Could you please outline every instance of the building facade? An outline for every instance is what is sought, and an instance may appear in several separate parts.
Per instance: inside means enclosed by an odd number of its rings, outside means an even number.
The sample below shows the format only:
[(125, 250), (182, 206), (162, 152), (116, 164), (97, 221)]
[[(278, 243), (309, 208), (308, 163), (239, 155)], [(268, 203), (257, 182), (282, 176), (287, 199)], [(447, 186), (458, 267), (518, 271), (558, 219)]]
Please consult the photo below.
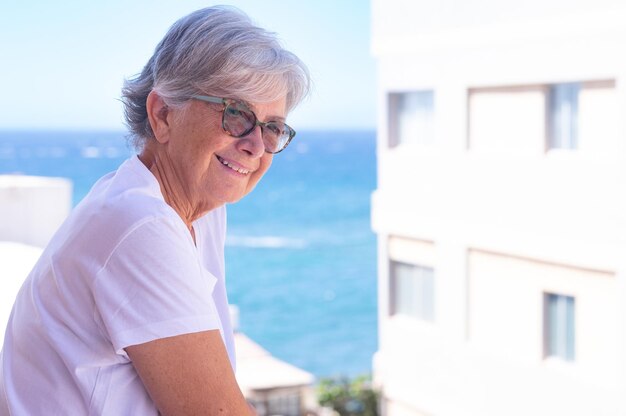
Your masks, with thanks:
[(372, 198), (372, 225), (379, 242), (379, 349), (374, 358), (374, 376), (382, 391), (384, 416), (520, 415), (625, 415), (626, 407), (626, 4), (618, 0), (438, 1), (372, 0), (372, 49), (378, 65), (378, 186)]

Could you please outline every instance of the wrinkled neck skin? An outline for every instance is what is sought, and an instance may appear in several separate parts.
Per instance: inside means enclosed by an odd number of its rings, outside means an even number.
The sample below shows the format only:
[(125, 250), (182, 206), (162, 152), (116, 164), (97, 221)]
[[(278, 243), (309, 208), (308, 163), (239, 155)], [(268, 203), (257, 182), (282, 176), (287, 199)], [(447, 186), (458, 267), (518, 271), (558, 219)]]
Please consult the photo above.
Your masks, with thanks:
[(195, 240), (195, 234), (193, 228), (193, 222), (215, 207), (202, 206), (200, 198), (191, 191), (187, 182), (178, 171), (176, 166), (166, 152), (162, 150), (163, 145), (154, 145), (148, 144), (138, 156), (141, 161), (150, 171), (154, 175), (158, 182), (165, 202), (173, 208), (185, 223)]

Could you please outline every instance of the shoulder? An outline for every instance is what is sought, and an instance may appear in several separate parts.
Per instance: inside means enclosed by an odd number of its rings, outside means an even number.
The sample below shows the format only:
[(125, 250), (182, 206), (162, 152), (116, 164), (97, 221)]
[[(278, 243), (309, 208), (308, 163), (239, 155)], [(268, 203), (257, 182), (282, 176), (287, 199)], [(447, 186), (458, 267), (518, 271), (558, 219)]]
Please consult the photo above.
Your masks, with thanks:
[(136, 157), (124, 162), (117, 171), (104, 177), (94, 185), (89, 193), (73, 211), (55, 235), (45, 251), (60, 270), (74, 270), (79, 266), (90, 271), (89, 275), (101, 269), (126, 238), (133, 237), (130, 241), (142, 241), (146, 243), (141, 247), (135, 247), (133, 251), (153, 249), (158, 244), (167, 245), (169, 240), (175, 240), (177, 245), (181, 247), (187, 244), (188, 232), (183, 222), (173, 209), (164, 202), (157, 180)]
[(177, 216), (174, 210), (165, 202), (158, 182), (151, 172), (147, 169), (139, 159), (135, 156), (121, 165), (115, 174), (107, 182), (103, 183), (100, 192), (94, 192), (93, 207), (102, 211), (103, 215), (114, 216), (116, 221), (131, 223), (141, 221), (147, 217), (173, 217)]
[(154, 177), (136, 157), (127, 160), (113, 175), (106, 176), (94, 186), (86, 198), (81, 202), (72, 215), (71, 223), (73, 231), (82, 230), (81, 234), (97, 238), (99, 244), (111, 248), (116, 245), (131, 232), (140, 231), (150, 231), (151, 227), (167, 225), (166, 229), (184, 234), (186, 230), (182, 222), (176, 213), (163, 199), (158, 183)]

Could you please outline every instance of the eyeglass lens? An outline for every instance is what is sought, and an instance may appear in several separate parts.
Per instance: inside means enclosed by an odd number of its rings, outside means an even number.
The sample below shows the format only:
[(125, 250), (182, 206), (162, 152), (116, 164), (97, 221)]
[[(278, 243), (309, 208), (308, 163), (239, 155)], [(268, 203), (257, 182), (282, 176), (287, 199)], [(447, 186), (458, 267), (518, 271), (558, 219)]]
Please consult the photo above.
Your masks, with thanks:
[[(243, 103), (237, 102), (233, 102), (227, 104), (224, 110), (223, 117), (223, 128), (230, 134), (235, 137), (242, 137), (250, 133), (257, 126), (257, 120), (256, 115)], [(266, 151), (273, 153), (279, 152), (285, 147), (292, 135), (289, 127), (281, 122), (275, 121), (271, 121), (266, 123), (259, 123), (262, 128), (262, 136)]]

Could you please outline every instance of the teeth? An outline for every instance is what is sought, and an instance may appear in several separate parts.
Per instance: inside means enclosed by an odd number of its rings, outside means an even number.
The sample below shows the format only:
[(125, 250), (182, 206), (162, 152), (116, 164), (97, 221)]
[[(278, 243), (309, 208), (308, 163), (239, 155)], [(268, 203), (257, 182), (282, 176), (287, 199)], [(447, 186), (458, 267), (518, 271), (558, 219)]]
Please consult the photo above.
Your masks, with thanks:
[(226, 160), (220, 159), (221, 162), (225, 165), (239, 173), (243, 174), (247, 174), (250, 172), (247, 170), (242, 168), (238, 168), (232, 165), (228, 162)]

